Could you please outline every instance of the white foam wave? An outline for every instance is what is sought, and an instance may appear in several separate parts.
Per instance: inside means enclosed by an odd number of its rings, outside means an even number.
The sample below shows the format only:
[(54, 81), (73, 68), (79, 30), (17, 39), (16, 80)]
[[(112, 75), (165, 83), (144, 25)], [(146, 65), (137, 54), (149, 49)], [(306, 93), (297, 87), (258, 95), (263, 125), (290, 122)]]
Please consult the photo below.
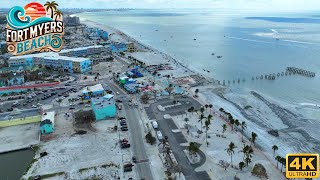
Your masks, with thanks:
[(227, 38), (241, 40), (255, 42), (264, 43), (271, 44), (271, 42), (264, 41), (251, 39), (242, 38), (229, 36), (226, 36)]

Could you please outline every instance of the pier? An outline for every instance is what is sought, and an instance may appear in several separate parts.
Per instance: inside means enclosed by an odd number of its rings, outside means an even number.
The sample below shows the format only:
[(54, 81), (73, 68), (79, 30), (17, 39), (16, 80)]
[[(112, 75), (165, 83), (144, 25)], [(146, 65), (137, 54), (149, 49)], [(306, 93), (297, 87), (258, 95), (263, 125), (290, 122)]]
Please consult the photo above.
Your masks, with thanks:
[[(288, 67), (284, 70), (286, 71), (281, 72), (266, 74), (265, 74), (254, 76), (253, 75), (251, 79), (252, 81), (257, 80), (275, 80), (279, 78), (284, 77), (296, 75), (299, 75), (312, 78), (316, 76), (316, 74), (317, 73), (313, 72), (299, 68), (293, 67)], [(216, 81), (217, 84), (220, 85), (226, 86), (227, 85), (239, 83), (247, 81), (245, 80), (247, 79), (238, 77), (238, 78), (232, 80), (228, 80)]]

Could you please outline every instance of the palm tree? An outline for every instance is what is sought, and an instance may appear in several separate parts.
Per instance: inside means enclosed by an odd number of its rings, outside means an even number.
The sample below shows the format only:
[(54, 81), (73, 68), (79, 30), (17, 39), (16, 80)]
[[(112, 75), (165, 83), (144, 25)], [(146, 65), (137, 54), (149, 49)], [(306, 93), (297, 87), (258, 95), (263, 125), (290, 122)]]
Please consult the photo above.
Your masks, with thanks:
[(273, 158), (275, 155), (275, 151), (279, 150), (278, 149), (278, 146), (274, 145), (272, 146), (273, 154)]
[(245, 157), (247, 154), (249, 150), (250, 146), (244, 144), (242, 150), (238, 151), (243, 153), (243, 159), (244, 161)]
[(247, 167), (251, 162), (251, 158), (250, 157), (246, 157), (245, 160)]
[(287, 165), (286, 164), (286, 159), (282, 157), (281, 157), (280, 161), (281, 165), (281, 171), (282, 173), (283, 166)]
[(169, 98), (170, 97), (172, 92), (174, 89), (172, 84), (168, 84), (170, 85), (165, 89), (169, 94)]
[(204, 107), (201, 107), (200, 110), (200, 111), (203, 115), (204, 109)]
[(195, 92), (196, 96), (199, 92), (199, 89), (196, 89)]
[(189, 118), (186, 117), (184, 120), (186, 123), (187, 132), (189, 135), (189, 128), (188, 124)]
[(243, 121), (241, 123), (241, 129), (242, 137), (242, 141), (243, 143), (243, 139), (244, 131), (247, 127), (246, 123)]
[(237, 119), (236, 118), (235, 123), (235, 124), (238, 129), (239, 124), (240, 126), (240, 121)]
[(209, 119), (208, 118), (205, 122), (206, 138), (206, 140), (207, 148), (209, 144), (207, 140), (208, 136), (207, 135), (209, 128), (209, 126), (211, 123)]
[(252, 131), (251, 138), (251, 146), (253, 144), (254, 146), (257, 136), (257, 134), (253, 132)]
[(226, 132), (227, 126), (226, 124), (225, 124), (222, 125), (223, 130), (222, 132), (224, 135), (225, 130)]
[(90, 99), (93, 95), (93, 92), (91, 91), (88, 92), (89, 97)]
[(63, 14), (60, 10), (56, 10), (54, 14), (55, 16), (55, 18), (56, 22), (59, 17), (60, 19)]
[(212, 104), (209, 104), (210, 112), (210, 114), (213, 106)]
[(189, 154), (194, 155), (196, 155), (199, 150), (199, 147), (194, 143), (196, 142), (190, 142), (188, 148), (187, 148), (189, 152)]
[(58, 4), (54, 1), (50, 2), (46, 2), (44, 6), (46, 7), (46, 11), (48, 11), (50, 8), (51, 13), (51, 17), (53, 20), (54, 12), (56, 9), (57, 11)]
[(201, 126), (201, 133), (202, 131), (203, 121), (201, 120), (205, 118), (204, 114), (201, 114), (199, 118), (198, 122), (200, 122)]
[(276, 156), (275, 159), (277, 162), (277, 167), (278, 169), (278, 164), (281, 160), (282, 157), (280, 156)]
[(59, 109), (61, 113), (61, 105), (62, 99), (59, 98), (57, 102), (59, 103)]
[(236, 147), (234, 143), (232, 142), (231, 141), (227, 149), (225, 149), (230, 157), (231, 157), (231, 167), (232, 165), (232, 155), (234, 154), (234, 150)]
[(235, 120), (231, 117), (230, 122), (232, 129), (233, 132), (233, 128), (234, 126)]
[(205, 104), (206, 111), (207, 113), (207, 109), (209, 105), (207, 104)]
[(210, 113), (207, 118), (211, 125), (211, 121), (213, 117)]
[(242, 171), (242, 170), (245, 165), (245, 164), (242, 160), (239, 164), (239, 167), (241, 171)]

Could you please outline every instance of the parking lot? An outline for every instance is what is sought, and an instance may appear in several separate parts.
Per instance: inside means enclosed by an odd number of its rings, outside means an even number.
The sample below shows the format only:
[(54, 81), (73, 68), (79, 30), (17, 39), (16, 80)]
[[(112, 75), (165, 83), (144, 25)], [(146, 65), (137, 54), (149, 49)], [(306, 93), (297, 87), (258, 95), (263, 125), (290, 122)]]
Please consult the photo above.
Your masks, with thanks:
[[(19, 99), (7, 102), (1, 102), (0, 113), (13, 111), (15, 108), (20, 109), (27, 109), (38, 108), (43, 105), (46, 104), (52, 104), (53, 99), (54, 100), (58, 103), (58, 98), (62, 100), (69, 97), (69, 94), (73, 92), (74, 93), (79, 91), (83, 88), (79, 87), (75, 87), (67, 84), (63, 86), (61, 86), (42, 89), (38, 89), (37, 91), (33, 91), (28, 93), (24, 95), (20, 95)], [(81, 97), (76, 97), (71, 100), (76, 101), (81, 99)]]

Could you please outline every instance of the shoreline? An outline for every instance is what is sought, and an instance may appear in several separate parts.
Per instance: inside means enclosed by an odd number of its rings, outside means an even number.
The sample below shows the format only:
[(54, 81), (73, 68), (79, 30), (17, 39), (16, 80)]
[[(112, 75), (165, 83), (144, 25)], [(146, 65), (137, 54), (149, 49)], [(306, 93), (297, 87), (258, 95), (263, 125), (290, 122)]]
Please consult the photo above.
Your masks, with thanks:
[[(272, 113), (279, 119), (280, 119), (282, 124), (283, 124), (289, 127), (285, 128), (281, 128), (277, 130), (284, 134), (284, 138), (288, 138), (290, 130), (291, 129), (293, 133), (297, 133), (301, 135), (305, 141), (312, 140), (318, 139), (312, 136), (312, 133), (308, 133), (305, 129), (300, 129), (298, 130), (296, 124), (295, 126), (291, 125), (302, 118), (300, 117), (298, 118), (296, 114), (297, 113), (296, 109), (292, 114), (293, 107), (287, 107), (286, 105), (287, 103), (277, 99), (271, 98), (271, 100), (269, 96), (257, 91), (250, 90), (247, 94), (240, 93), (239, 95), (249, 95), (254, 97), (256, 99), (253, 101), (259, 101), (263, 103), (266, 107), (270, 108)], [(177, 66), (177, 64), (186, 70), (191, 71), (194, 75), (198, 75), (206, 79), (207, 83), (197, 86), (196, 88), (204, 87), (213, 89), (217, 89), (230, 90), (230, 87), (216, 84), (214, 78), (209, 77), (199, 70), (189, 67), (179, 60), (173, 57), (169, 54), (161, 51), (148, 45), (144, 44), (120, 30), (116, 28), (89, 20), (85, 20), (80, 24), (84, 24), (88, 27), (95, 28), (100, 28), (109, 31), (111, 30), (118, 34), (122, 38), (133, 42), (141, 48), (145, 50), (152, 52), (158, 53), (167, 60), (172, 60)], [(274, 129), (263, 125), (265, 124), (258, 122), (259, 116), (255, 117), (246, 113), (242, 113), (246, 110), (237, 103), (239, 103), (237, 99), (235, 99), (224, 96), (230, 93), (233, 94), (236, 92), (215, 92), (211, 91), (212, 95), (219, 96), (224, 102), (220, 106), (228, 106), (227, 103), (229, 103), (238, 110), (235, 114), (239, 113), (248, 121), (252, 123), (257, 127), (262, 130), (268, 133), (268, 131)], [(280, 136), (276, 143), (283, 145), (283, 147), (289, 147), (292, 145), (280, 140), (284, 140)], [(268, 146), (265, 147), (266, 143), (262, 141), (262, 146), (259, 145), (261, 150), (268, 154)], [(293, 113), (296, 117), (295, 121), (289, 118)], [(286, 112), (290, 112), (289, 114), (285, 113), (285, 114), (279, 116), (279, 111)], [(313, 150), (319, 150), (319, 148), (313, 145)], [(270, 104), (276, 106), (275, 108), (270, 106)], [(272, 134), (268, 134), (269, 136), (273, 138)], [(249, 103), (253, 103), (252, 99)], [(284, 151), (284, 154), (289, 152)], [(296, 141), (303, 141), (301, 139)], [(305, 147), (308, 149), (311, 147)], [(260, 115), (263, 116), (262, 112)], [(280, 110), (276, 108), (277, 106)], [(269, 116), (265, 118), (268, 119)], [(251, 92), (255, 92), (255, 94)]]
[(190, 71), (196, 75), (198, 75), (205, 78), (208, 82), (208, 84), (216, 84), (214, 83), (218, 80), (214, 79), (214, 77), (210, 77), (199, 70), (195, 68), (190, 67), (180, 60), (177, 59), (173, 57), (173, 56), (166, 52), (164, 52), (153, 47), (149, 45), (143, 43), (137, 40), (131, 36), (116, 28), (108, 25), (103, 24), (90, 20), (85, 20), (80, 23), (85, 25), (88, 27), (95, 28), (99, 28), (103, 29), (107, 31), (111, 29), (113, 31), (118, 33), (119, 35), (124, 37), (130, 41), (134, 42), (137, 45), (143, 50), (148, 50), (148, 51), (157, 53), (162, 55), (166, 59), (170, 61), (171, 61), (175, 62), (173, 63), (180, 66), (186, 70)]

